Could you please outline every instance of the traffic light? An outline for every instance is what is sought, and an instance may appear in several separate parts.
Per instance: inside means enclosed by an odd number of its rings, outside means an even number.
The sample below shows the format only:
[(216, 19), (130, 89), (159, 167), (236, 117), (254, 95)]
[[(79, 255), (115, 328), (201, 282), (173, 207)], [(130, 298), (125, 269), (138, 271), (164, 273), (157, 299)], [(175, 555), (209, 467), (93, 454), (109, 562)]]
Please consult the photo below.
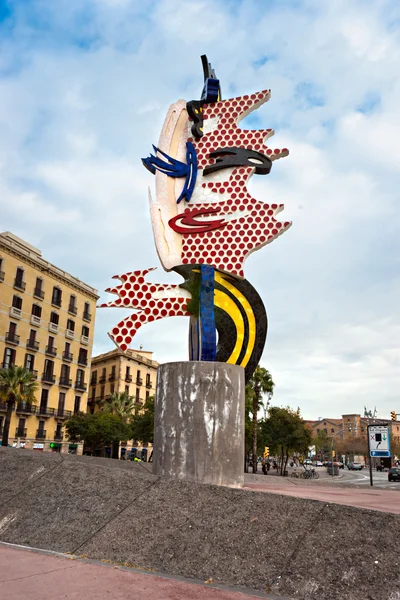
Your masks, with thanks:
[(265, 447), (264, 450), (264, 458), (269, 457), (269, 447)]
[(396, 421), (397, 420), (397, 416), (396, 411), (391, 411), (391, 419), (392, 421)]

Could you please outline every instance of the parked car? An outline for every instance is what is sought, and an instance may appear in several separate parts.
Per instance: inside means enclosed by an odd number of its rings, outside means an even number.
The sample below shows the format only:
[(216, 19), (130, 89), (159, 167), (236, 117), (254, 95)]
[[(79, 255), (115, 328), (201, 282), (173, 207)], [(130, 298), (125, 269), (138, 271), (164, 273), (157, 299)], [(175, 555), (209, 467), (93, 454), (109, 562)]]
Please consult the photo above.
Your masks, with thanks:
[(347, 466), (349, 470), (362, 470), (363, 466), (361, 463), (356, 462), (352, 462), (347, 465)]
[(337, 463), (340, 469), (344, 469), (344, 464), (343, 462), (339, 462)]
[(388, 476), (388, 480), (389, 482), (394, 481), (400, 481), (400, 468), (398, 467), (393, 467), (389, 469)]

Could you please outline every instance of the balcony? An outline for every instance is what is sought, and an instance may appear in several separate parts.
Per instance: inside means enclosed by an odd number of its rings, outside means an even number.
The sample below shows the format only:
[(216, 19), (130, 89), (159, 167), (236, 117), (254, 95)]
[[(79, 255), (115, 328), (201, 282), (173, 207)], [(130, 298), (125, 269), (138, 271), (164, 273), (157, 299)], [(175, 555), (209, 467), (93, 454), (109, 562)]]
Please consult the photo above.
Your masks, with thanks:
[(74, 339), (74, 331), (69, 329), (66, 329), (65, 333), (65, 337), (72, 340)]
[(81, 338), (81, 343), (84, 345), (88, 345), (89, 343), (89, 337), (87, 336), (82, 335)]
[(68, 362), (72, 362), (73, 358), (73, 354), (69, 352), (65, 351), (62, 354), (62, 358), (63, 360)]
[(55, 413), (55, 409), (53, 408), (49, 408), (46, 406), (39, 406), (39, 407), (36, 412), (37, 416), (44, 417), (54, 417)]
[(152, 388), (152, 384), (151, 381), (146, 381), (146, 388), (150, 389)]
[(3, 282), (4, 280), (5, 275), (4, 271), (1, 271), (0, 269), (0, 281)]
[(9, 313), (11, 317), (17, 319), (21, 319), (22, 314), (22, 310), (11, 305)]
[(55, 346), (51, 346), (47, 345), (45, 350), (45, 354), (48, 355), (55, 357), (56, 357), (57, 353), (57, 349)]
[(66, 377), (60, 377), (59, 384), (60, 387), (64, 387), (69, 388), (72, 386), (72, 380)]
[(33, 293), (34, 297), (41, 299), (44, 299), (44, 291), (40, 288), (35, 287)]
[(30, 404), (26, 402), (19, 402), (16, 407), (16, 413), (20, 413), (32, 415), (32, 414), (36, 414), (38, 408), (34, 405)]
[(57, 297), (53, 297), (52, 300), (52, 305), (58, 308), (61, 308), (62, 305), (61, 298)]
[(38, 429), (36, 432), (36, 439), (40, 439), (42, 440), (46, 439), (46, 430), (44, 430)]
[(81, 391), (85, 392), (87, 388), (87, 387), (86, 383), (82, 382), (75, 381), (75, 389)]
[(103, 376), (100, 376), (99, 381), (100, 385), (102, 383), (105, 383), (106, 379), (106, 375), (101, 375)]
[(26, 286), (25, 281), (24, 283), (21, 279), (17, 279), (17, 277), (14, 282), (14, 288), (15, 288), (21, 291), (25, 291)]
[(90, 385), (92, 386), (96, 386), (97, 384), (97, 377), (95, 378), (92, 377), (90, 381)]
[(30, 320), (31, 325), (38, 327), (41, 325), (41, 318), (37, 316), (32, 314)]
[(43, 373), (42, 376), (42, 381), (49, 384), (54, 384), (55, 382), (55, 376), (51, 373)]
[(132, 376), (130, 375), (125, 375), (125, 380), (127, 383), (131, 383), (132, 381)]
[(143, 383), (143, 379), (138, 377), (136, 379), (136, 385), (141, 386)]
[(77, 361), (79, 365), (83, 366), (87, 366), (88, 363), (87, 358), (86, 356), (79, 356)]
[(83, 320), (87, 322), (91, 322), (91, 318), (92, 318), (91, 314), (87, 311), (84, 311), (83, 316)]
[(26, 437), (27, 433), (27, 429), (26, 428), (22, 428), (18, 427), (16, 428), (15, 437)]
[(54, 440), (58, 441), (62, 441), (63, 439), (63, 433), (61, 432), (56, 431), (54, 434)]
[(111, 373), (109, 376), (108, 381), (115, 381), (116, 377), (115, 373)]
[(49, 331), (53, 333), (58, 333), (59, 329), (59, 328), (58, 324), (51, 322), (49, 322)]
[(77, 314), (77, 307), (75, 305), (71, 304), (70, 304), (68, 308), (68, 312), (73, 315), (76, 316)]
[(26, 348), (29, 349), (36, 351), (40, 350), (39, 349), (39, 342), (34, 339), (30, 338), (28, 338), (26, 342)]
[(73, 413), (69, 410), (60, 409), (56, 409), (55, 412), (54, 416), (57, 418), (67, 418), (71, 417)]
[(19, 345), (20, 337), (21, 336), (14, 334), (16, 333), (7, 332), (6, 334), (5, 341), (10, 344), (17, 345)]
[(34, 379), (37, 379), (38, 375), (38, 371), (33, 369), (27, 369), (31, 374)]

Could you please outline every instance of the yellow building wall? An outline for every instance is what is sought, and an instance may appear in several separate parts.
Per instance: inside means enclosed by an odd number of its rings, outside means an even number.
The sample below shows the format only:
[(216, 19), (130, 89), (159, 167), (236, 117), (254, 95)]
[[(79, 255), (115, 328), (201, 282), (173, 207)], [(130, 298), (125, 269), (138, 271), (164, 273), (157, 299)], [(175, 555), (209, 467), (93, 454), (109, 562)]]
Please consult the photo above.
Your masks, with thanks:
[[(95, 412), (98, 408), (98, 403), (103, 399), (107, 399), (114, 392), (126, 392), (136, 400), (136, 410), (140, 412), (147, 398), (155, 394), (156, 380), (158, 363), (151, 358), (151, 352), (129, 350), (125, 353), (116, 349), (92, 359), (90, 389), (88, 403), (88, 411)], [(125, 447), (129, 450), (134, 446), (141, 452), (142, 448), (148, 448), (150, 453), (152, 444), (143, 444), (138, 440), (130, 440)], [(120, 453), (124, 454), (124, 445), (121, 446)]]
[[(58, 423), (63, 424), (68, 416), (74, 412), (75, 397), (80, 397), (80, 410), (86, 412), (89, 380), (90, 364), (95, 322), (95, 305), (97, 297), (94, 293), (87, 293), (75, 285), (64, 280), (63, 271), (57, 276), (58, 269), (51, 266), (46, 270), (34, 264), (36, 260), (25, 259), (3, 245), (0, 238), (0, 353), (1, 367), (5, 366), (5, 348), (15, 349), (15, 365), (25, 366), (26, 354), (34, 355), (33, 370), (37, 377), (39, 389), (36, 395), (36, 404), (33, 408), (34, 414), (25, 413), (17, 409), (13, 414), (11, 423), (9, 443), (20, 441), (28, 448), (49, 450), (51, 442), (62, 443), (56, 450), (68, 452), (70, 445), (63, 434), (63, 439), (54, 439)], [(55, 383), (51, 385), (42, 380), (46, 359), (54, 361), (54, 371)], [(59, 387), (62, 364), (70, 367), (71, 386)], [(52, 312), (59, 314), (58, 332), (49, 331), (50, 316)], [(60, 289), (62, 294), (61, 307), (52, 305), (53, 286)], [(47, 412), (39, 414), (42, 389), (48, 390)], [(15, 289), (16, 268), (23, 268), (23, 289)], [(15, 323), (18, 344), (7, 340), (7, 334), (10, 330), (10, 323)], [(66, 337), (67, 322), (68, 318), (75, 322), (75, 330), (72, 339)], [(37, 277), (42, 279), (43, 299), (34, 295)], [(50, 336), (54, 337), (54, 345), (57, 351), (55, 357), (46, 353)], [(40, 421), (45, 421), (46, 439), (36, 438)], [(83, 369), (85, 386), (76, 387), (77, 369)], [(87, 365), (77, 363), (80, 348), (87, 350)], [(37, 351), (27, 347), (32, 331), (36, 332)], [(32, 319), (32, 308), (34, 304), (42, 308), (40, 319)], [(63, 360), (63, 354), (66, 342), (70, 344), (71, 361)], [(18, 435), (17, 429), (21, 419), (25, 419), (26, 435)], [(69, 312), (70, 295), (75, 295), (76, 315)], [(65, 393), (64, 411), (58, 414), (60, 392)], [(21, 298), (22, 302), (21, 310), (12, 308), (14, 296)], [(83, 319), (85, 302), (89, 303), (90, 321)], [(0, 430), (4, 422), (5, 412), (4, 407), (0, 407)], [(89, 328), (88, 340), (82, 337), (82, 325)], [(78, 451), (83, 449), (79, 444)]]

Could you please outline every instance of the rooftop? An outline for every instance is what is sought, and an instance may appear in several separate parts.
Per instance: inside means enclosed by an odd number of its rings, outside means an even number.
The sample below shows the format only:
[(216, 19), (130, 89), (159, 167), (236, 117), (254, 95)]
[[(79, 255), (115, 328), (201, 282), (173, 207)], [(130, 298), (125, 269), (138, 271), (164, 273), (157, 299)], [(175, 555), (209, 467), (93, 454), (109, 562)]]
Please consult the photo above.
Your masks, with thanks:
[(75, 286), (96, 300), (99, 298), (97, 289), (94, 288), (83, 282), (78, 278), (59, 268), (42, 258), (42, 254), (40, 250), (17, 236), (7, 231), (0, 233), (0, 245), (16, 253), (27, 261), (32, 261), (41, 271), (46, 272), (62, 280), (68, 285)]

